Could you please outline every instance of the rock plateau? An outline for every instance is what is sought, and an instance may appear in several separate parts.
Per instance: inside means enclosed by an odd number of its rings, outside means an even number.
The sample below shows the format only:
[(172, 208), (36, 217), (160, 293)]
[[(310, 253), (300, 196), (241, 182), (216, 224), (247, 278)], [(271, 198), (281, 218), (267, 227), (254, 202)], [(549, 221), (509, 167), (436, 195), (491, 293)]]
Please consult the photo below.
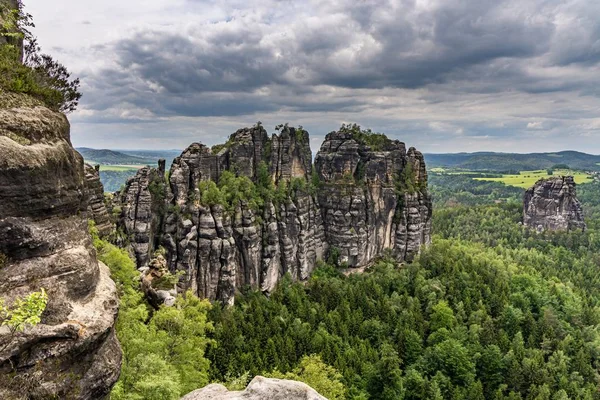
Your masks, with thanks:
[(295, 381), (278, 379), (266, 378), (257, 375), (250, 383), (244, 391), (230, 391), (222, 385), (218, 384), (213, 384), (209, 385), (204, 388), (196, 390), (184, 396), (181, 400), (262, 400), (266, 399), (273, 400), (328, 400), (320, 395), (314, 390), (304, 383)]

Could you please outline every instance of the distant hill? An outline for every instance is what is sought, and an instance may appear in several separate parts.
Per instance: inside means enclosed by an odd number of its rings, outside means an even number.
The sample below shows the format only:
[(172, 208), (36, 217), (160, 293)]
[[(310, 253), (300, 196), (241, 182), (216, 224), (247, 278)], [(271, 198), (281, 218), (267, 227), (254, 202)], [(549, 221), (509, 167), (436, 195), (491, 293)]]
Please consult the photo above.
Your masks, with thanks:
[(575, 151), (563, 151), (554, 153), (531, 153), (527, 154), (487, 152), (465, 153), (425, 154), (426, 163), (428, 168), (444, 167), (449, 168), (457, 168), (480, 171), (500, 171), (505, 172), (514, 171), (547, 169), (562, 164), (567, 166), (572, 169), (596, 171), (600, 171), (600, 155), (593, 155)]
[(91, 162), (99, 164), (112, 165), (138, 165), (155, 164), (158, 158), (150, 158), (127, 154), (122, 152), (106, 149), (95, 149), (82, 147), (76, 149), (84, 158), (87, 162)]
[(116, 150), (116, 151), (132, 156), (144, 158), (148, 159), (157, 160), (161, 158), (165, 159), (167, 163), (167, 168), (169, 167), (173, 159), (181, 155), (182, 150), (173, 149), (171, 150)]
[(100, 179), (106, 192), (113, 192), (119, 190), (125, 183), (127, 179), (135, 175), (137, 171), (137, 167), (129, 168), (119, 166), (143, 166), (147, 165), (157, 167), (158, 160), (162, 158), (166, 160), (166, 168), (169, 169), (172, 163), (173, 159), (181, 154), (181, 150), (124, 150), (96, 149), (84, 147), (75, 148), (84, 158), (85, 162), (92, 164), (101, 164)]
[(169, 167), (173, 159), (181, 154), (181, 150), (122, 150), (100, 149), (96, 149), (84, 147), (75, 148), (84, 158), (87, 162), (105, 165), (148, 165), (155, 166), (159, 158), (164, 158), (167, 162), (167, 168)]

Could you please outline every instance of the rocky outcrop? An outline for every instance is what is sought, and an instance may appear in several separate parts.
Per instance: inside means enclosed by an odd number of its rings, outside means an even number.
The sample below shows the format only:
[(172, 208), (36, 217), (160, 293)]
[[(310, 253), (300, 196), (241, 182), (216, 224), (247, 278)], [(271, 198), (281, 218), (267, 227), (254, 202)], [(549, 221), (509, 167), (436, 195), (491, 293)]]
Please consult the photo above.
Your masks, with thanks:
[(100, 237), (108, 237), (114, 233), (114, 223), (111, 219), (105, 204), (104, 195), (104, 189), (99, 177), (99, 165), (93, 167), (88, 164), (84, 164), (85, 178), (85, 187), (88, 204), (87, 209), (88, 213), (88, 217), (94, 221)]
[(412, 260), (419, 250), (420, 246), (430, 242), (432, 202), (427, 192), (427, 177), (422, 154), (413, 148), (406, 151), (404, 143), (380, 137), (376, 145), (368, 145), (369, 137), (363, 138), (347, 128), (327, 135), (315, 159), (315, 167), (322, 183), (317, 195), (322, 213), (327, 243), (339, 258), (339, 262), (352, 267), (365, 266), (386, 249), (390, 249), (400, 260)]
[(266, 399), (275, 400), (328, 400), (306, 384), (297, 381), (267, 378), (256, 376), (250, 383), (244, 391), (230, 391), (222, 385), (218, 384), (212, 384), (200, 389), (193, 391), (185, 396), (180, 400), (262, 400)]
[(541, 179), (533, 186), (526, 191), (524, 197), (524, 225), (539, 231), (548, 230), (569, 230), (578, 229), (585, 230), (586, 226), (584, 220), (583, 212), (581, 204), (576, 196), (576, 186), (572, 176), (558, 176), (547, 179)]
[(166, 261), (161, 253), (156, 252), (154, 257), (150, 261), (148, 267), (141, 268), (140, 285), (150, 304), (157, 308), (161, 305), (172, 306), (175, 304), (177, 291), (176, 290), (176, 275), (172, 275), (168, 269)]
[(151, 257), (157, 246), (157, 239), (162, 222), (166, 198), (166, 185), (164, 179), (164, 163), (160, 163), (163, 167), (158, 169), (146, 167), (140, 169), (136, 175), (127, 181), (125, 189), (118, 196), (121, 204), (120, 225), (127, 234), (135, 257), (138, 268), (147, 267)]
[[(90, 399), (104, 397), (119, 377), (121, 351), (114, 333), (114, 325), (118, 307), (117, 293), (106, 266), (97, 261), (84, 215), (87, 208), (84, 166), (82, 157), (72, 148), (69, 136), (69, 124), (65, 116), (40, 106), (22, 106), (14, 108), (0, 108), (0, 252), (4, 261), (0, 273), (0, 296), (9, 306), (17, 299), (44, 288), (48, 295), (48, 304), (39, 324), (13, 336), (6, 327), (0, 328), (0, 399)], [(18, 96), (13, 96), (12, 104), (18, 103)]]
[[(400, 260), (411, 260), (423, 245), (430, 241), (431, 200), (427, 192), (427, 177), (422, 155), (411, 147), (407, 152), (403, 143), (378, 136), (383, 145), (373, 149), (359, 139), (365, 137), (349, 131), (331, 132), (317, 155), (313, 168), (308, 132), (300, 128), (279, 125), (278, 133), (269, 138), (264, 128), (259, 124), (251, 128), (240, 129), (231, 136), (226, 144), (212, 149), (195, 142), (173, 161), (167, 180), (161, 180), (163, 174), (152, 169), (143, 169), (128, 182), (121, 196), (122, 206), (121, 227), (128, 234), (140, 268), (146, 267), (151, 252), (160, 246), (165, 247), (168, 269), (173, 273), (182, 271), (179, 290), (191, 289), (198, 295), (231, 303), (236, 289), (248, 286), (270, 293), (285, 273), (298, 280), (307, 279), (317, 264), (329, 254), (351, 267), (366, 266), (387, 249)], [(251, 179), (260, 198), (259, 207), (253, 199), (242, 199), (234, 204), (206, 203), (200, 188), (202, 182), (220, 182), (226, 171)], [(247, 190), (241, 187), (230, 190)]]

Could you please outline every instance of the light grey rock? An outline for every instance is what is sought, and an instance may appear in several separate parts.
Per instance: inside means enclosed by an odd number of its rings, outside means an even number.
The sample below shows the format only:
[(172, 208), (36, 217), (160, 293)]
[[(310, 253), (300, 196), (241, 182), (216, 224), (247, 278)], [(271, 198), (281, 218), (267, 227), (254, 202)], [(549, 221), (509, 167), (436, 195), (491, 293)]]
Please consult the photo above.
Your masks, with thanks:
[(223, 386), (219, 384), (212, 384), (192, 392), (183, 397), (181, 400), (281, 400), (328, 400), (306, 384), (297, 381), (267, 378), (260, 376), (256, 376), (250, 383), (244, 391), (229, 391)]
[(561, 230), (571, 230), (578, 229), (585, 230), (586, 226), (584, 220), (584, 216), (582, 206), (576, 196), (576, 185), (572, 176), (557, 176), (546, 179), (541, 179), (533, 186), (526, 191), (524, 197), (524, 213), (523, 222), (525, 226), (535, 229), (538, 231), (550, 230), (554, 231)]
[(159, 236), (165, 211), (166, 191), (166, 185), (164, 181), (164, 174), (158, 169), (144, 167), (133, 177), (128, 180), (123, 191), (119, 193), (121, 213), (119, 220), (119, 224), (127, 236), (137, 263), (138, 268), (147, 266), (151, 256), (156, 249), (155, 246)]
[[(423, 246), (431, 241), (432, 200), (427, 191), (427, 177), (424, 160), (421, 153), (412, 148), (407, 151), (403, 142), (388, 140), (376, 152), (355, 137), (351, 132), (341, 130), (327, 135), (315, 159), (315, 167), (323, 183), (318, 195), (325, 233), (325, 239), (331, 251), (339, 252), (339, 262), (350, 267), (361, 267), (367, 265), (386, 250), (390, 250), (399, 261), (411, 261)], [(409, 177), (411, 181), (410, 187), (399, 188), (399, 182)]]

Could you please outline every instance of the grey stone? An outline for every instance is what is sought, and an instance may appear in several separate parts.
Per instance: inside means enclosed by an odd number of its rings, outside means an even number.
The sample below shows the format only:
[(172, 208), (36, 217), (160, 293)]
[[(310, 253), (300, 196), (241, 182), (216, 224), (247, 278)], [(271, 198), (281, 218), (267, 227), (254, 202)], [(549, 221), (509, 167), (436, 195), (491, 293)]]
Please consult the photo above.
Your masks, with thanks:
[(576, 185), (572, 176), (558, 176), (547, 179), (539, 179), (536, 184), (527, 190), (524, 195), (524, 213), (523, 222), (525, 226), (535, 229), (538, 231), (549, 230), (555, 231), (560, 230), (571, 230), (578, 229), (585, 230), (586, 226), (584, 220), (583, 210), (581, 204), (576, 196)]
[(85, 186), (88, 205), (87, 210), (88, 214), (88, 218), (94, 221), (98, 230), (99, 236), (103, 238), (111, 236), (115, 230), (115, 225), (109, 214), (105, 203), (104, 194), (104, 189), (100, 180), (99, 171), (98, 166), (94, 167), (88, 164), (84, 164), (85, 176)]
[(306, 384), (297, 381), (267, 378), (260, 376), (256, 376), (250, 383), (244, 391), (228, 391), (227, 388), (219, 384), (212, 384), (200, 389), (194, 391), (181, 398), (181, 400), (285, 400), (328, 400)]
[[(124, 215), (120, 224), (128, 236), (140, 267), (145, 265), (157, 243), (165, 247), (168, 271), (185, 272), (178, 286), (179, 291), (189, 289), (201, 296), (231, 304), (236, 290), (248, 285), (268, 293), (272, 291), (282, 276), (288, 272), (296, 280), (307, 280), (319, 260), (324, 259), (332, 247), (340, 251), (340, 261), (351, 267), (361, 267), (369, 264), (387, 248), (399, 261), (412, 260), (422, 246), (431, 241), (431, 199), (427, 191), (427, 177), (423, 156), (412, 147), (407, 152), (404, 143), (389, 140), (382, 150), (374, 151), (345, 132), (333, 132), (328, 135), (316, 157), (314, 167), (322, 183), (316, 193), (300, 188), (278, 204), (267, 202), (259, 213), (242, 202), (232, 213), (226, 212), (219, 206), (206, 207), (201, 205), (198, 183), (210, 179), (217, 182), (223, 171), (229, 170), (256, 180), (260, 162), (264, 162), (275, 185), (299, 179), (309, 185), (313, 167), (307, 131), (284, 126), (270, 138), (262, 126), (257, 126), (241, 129), (231, 135), (225, 148), (216, 154), (203, 144), (193, 143), (172, 163), (168, 183), (163, 175), (144, 168), (128, 182), (121, 198)], [(399, 193), (396, 187), (398, 178), (409, 163), (413, 173), (416, 191)], [(150, 182), (160, 186), (160, 178), (165, 187), (165, 199), (159, 199), (147, 189)], [(153, 215), (151, 209), (162, 209), (157, 204), (164, 201), (164, 215)]]

